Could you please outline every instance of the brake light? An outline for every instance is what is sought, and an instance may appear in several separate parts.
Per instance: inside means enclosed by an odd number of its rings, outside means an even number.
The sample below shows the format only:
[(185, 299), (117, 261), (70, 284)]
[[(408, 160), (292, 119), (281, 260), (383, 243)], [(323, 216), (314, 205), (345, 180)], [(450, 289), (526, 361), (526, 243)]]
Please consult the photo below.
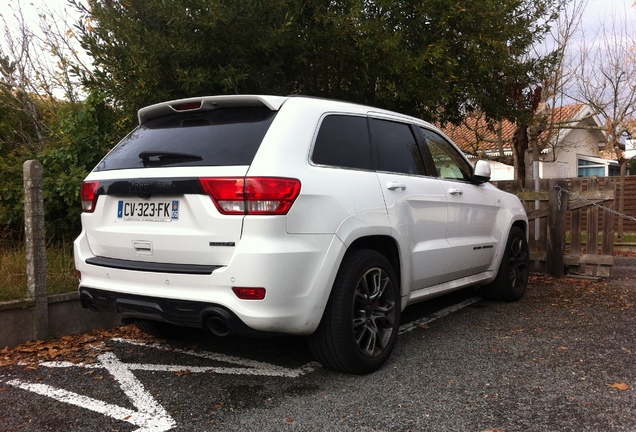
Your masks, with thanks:
[(196, 102), (184, 103), (172, 105), (171, 106), (174, 110), (179, 111), (184, 111), (197, 110), (201, 108), (201, 103), (202, 102), (198, 101)]
[(80, 193), (82, 205), (82, 209), (84, 212), (91, 213), (95, 210), (97, 200), (99, 196), (97, 192), (99, 187), (99, 181), (89, 181), (87, 182), (83, 182), (82, 184)]
[(222, 178), (199, 178), (200, 182), (204, 190), (213, 200), (217, 208), (222, 214), (261, 215), (286, 215), (300, 193), (301, 185), (300, 181), (296, 179), (265, 177), (229, 177)]

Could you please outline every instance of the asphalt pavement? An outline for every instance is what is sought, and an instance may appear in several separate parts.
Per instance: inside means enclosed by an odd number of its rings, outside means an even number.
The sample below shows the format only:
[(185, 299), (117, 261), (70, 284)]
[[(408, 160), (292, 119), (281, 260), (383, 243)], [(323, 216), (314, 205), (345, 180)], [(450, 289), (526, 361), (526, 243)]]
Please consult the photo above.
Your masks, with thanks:
[(570, 278), (554, 279), (534, 274), (526, 296), (517, 303), (498, 303), (479, 299), (471, 289), (407, 308), (403, 315), (402, 330), (392, 357), (380, 371), (362, 377), (328, 371), (314, 362), (302, 338), (285, 337), (268, 339), (216, 338), (201, 332), (179, 343), (133, 338), (130, 331), (108, 335), (90, 359), (74, 359), (74, 363), (42, 361), (37, 365), (7, 365), (0, 367), (0, 430), (139, 431), (500, 431), (636, 431), (636, 259), (617, 257), (612, 278), (596, 282)]

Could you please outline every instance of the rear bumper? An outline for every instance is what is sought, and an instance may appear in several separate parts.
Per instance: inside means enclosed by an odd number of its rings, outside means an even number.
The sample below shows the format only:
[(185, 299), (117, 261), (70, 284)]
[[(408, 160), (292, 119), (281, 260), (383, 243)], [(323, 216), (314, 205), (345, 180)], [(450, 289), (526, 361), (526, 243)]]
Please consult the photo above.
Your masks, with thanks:
[[(89, 247), (86, 233), (82, 232), (75, 242), (75, 265), (81, 275), (80, 294), (84, 305), (93, 309), (115, 311), (130, 321), (136, 319), (151, 319), (183, 326), (209, 328), (209, 316), (221, 316), (228, 322), (231, 332), (242, 334), (249, 333), (266, 333), (308, 335), (314, 332), (322, 317), (341, 260), (345, 251), (345, 245), (334, 235), (290, 235), (270, 241), (262, 238), (247, 238), (238, 243), (229, 265), (216, 268), (209, 274), (196, 274), (185, 272), (172, 272), (168, 269), (137, 268), (129, 262), (114, 266), (111, 261), (97, 259)], [(234, 293), (232, 287), (261, 287), (267, 289), (264, 300), (241, 300)]]
[(180, 326), (210, 329), (210, 322), (217, 324), (222, 322), (226, 328), (228, 334), (251, 335), (258, 333), (243, 323), (234, 313), (219, 305), (208, 303), (174, 300), (145, 296), (117, 293), (80, 286), (79, 290), (81, 303), (83, 307), (91, 310), (115, 312), (121, 314), (124, 322), (140, 319), (147, 319), (165, 322)]

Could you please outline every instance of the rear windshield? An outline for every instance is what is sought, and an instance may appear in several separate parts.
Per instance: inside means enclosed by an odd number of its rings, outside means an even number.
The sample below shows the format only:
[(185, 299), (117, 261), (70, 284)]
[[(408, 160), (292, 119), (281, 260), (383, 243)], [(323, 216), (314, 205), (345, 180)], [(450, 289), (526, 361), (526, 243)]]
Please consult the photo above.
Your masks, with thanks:
[(100, 171), (135, 168), (189, 166), (223, 166), (250, 165), (276, 113), (265, 107), (242, 107), (238, 108), (224, 108), (203, 112), (176, 114), (155, 118), (138, 127), (127, 136), (99, 163), (95, 170)]

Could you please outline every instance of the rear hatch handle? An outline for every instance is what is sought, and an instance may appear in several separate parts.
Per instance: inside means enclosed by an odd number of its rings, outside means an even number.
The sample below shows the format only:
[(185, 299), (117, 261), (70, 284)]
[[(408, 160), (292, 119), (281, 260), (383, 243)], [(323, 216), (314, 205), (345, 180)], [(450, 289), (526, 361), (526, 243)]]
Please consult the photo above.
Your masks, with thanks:
[(144, 255), (151, 256), (153, 253), (152, 243), (148, 241), (133, 241), (132, 243), (136, 253), (139, 255)]

